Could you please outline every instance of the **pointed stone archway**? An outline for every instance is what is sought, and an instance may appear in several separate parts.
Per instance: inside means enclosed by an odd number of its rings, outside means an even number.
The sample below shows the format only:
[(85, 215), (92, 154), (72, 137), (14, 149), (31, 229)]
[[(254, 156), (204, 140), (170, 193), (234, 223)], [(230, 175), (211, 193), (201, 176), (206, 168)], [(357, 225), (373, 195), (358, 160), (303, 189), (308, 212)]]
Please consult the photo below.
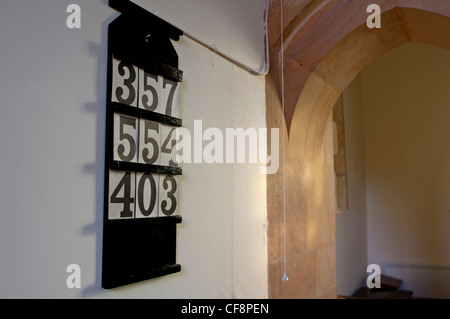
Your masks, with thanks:
[[(267, 176), (269, 285), (269, 298), (336, 298), (336, 258), (332, 146), (331, 139), (331, 110), (341, 93), (356, 75), (375, 59), (385, 53), (408, 42), (416, 42), (433, 45), (450, 50), (450, 2), (437, 0), (422, 1), (418, 0), (376, 0), (340, 1), (332, 0), (314, 1), (284, 1), (285, 20), (284, 33), (285, 115), (286, 155), (286, 257), (289, 282), (281, 282), (284, 270), (283, 168), (281, 163), (278, 174)], [(282, 129), (280, 75), (280, 0), (272, 0), (270, 15), (271, 70), (266, 81), (267, 126)], [(381, 17), (382, 29), (368, 29), (366, 7), (373, 3), (379, 4), (383, 12)]]

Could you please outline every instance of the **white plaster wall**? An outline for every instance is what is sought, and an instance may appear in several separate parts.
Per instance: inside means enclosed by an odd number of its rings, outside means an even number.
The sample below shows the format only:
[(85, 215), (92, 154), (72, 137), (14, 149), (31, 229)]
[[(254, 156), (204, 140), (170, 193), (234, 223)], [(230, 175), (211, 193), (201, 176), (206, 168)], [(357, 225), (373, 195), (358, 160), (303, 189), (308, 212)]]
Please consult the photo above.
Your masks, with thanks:
[(265, 2), (270, 0), (228, 0), (224, 1), (210, 0), (131, 0), (150, 11), (157, 13), (163, 18), (187, 33), (192, 35), (209, 45), (215, 45), (218, 50), (253, 68), (260, 69), (264, 68), (264, 29), (260, 22), (264, 15)]
[[(0, 0), (0, 211), (2, 218), (0, 225), (0, 298), (267, 298), (266, 183), (258, 164), (184, 164), (180, 188), (180, 211), (184, 221), (178, 228), (177, 261), (183, 266), (180, 273), (109, 291), (101, 289), (101, 272), (106, 75), (107, 26), (118, 14), (102, 0), (54, 1)], [(192, 131), (194, 120), (202, 119), (204, 128), (217, 127), (223, 130), (228, 127), (265, 127), (265, 79), (251, 75), (184, 37), (175, 45), (184, 75), (181, 93), (181, 110), (184, 126)], [(263, 2), (258, 0), (235, 2), (229, 7), (219, 0), (197, 1), (149, 1), (139, 1), (150, 9), (155, 9), (173, 23), (182, 17), (191, 22), (193, 30), (209, 30), (216, 41), (258, 67), (263, 59)], [(66, 27), (66, 8), (71, 3), (79, 4), (82, 11), (82, 28), (70, 30)], [(81, 266), (82, 289), (68, 289), (66, 268), (70, 263)], [(234, 22), (248, 12), (245, 24)], [(241, 46), (246, 42), (254, 43), (248, 47)]]
[(349, 211), (336, 214), (337, 260), (337, 272), (338, 294), (350, 295), (361, 286), (365, 286), (367, 264), (379, 264), (383, 272), (389, 275), (384, 268), (386, 262), (398, 263), (407, 269), (419, 269), (413, 277), (405, 271), (396, 273), (397, 277), (404, 280), (403, 289), (412, 289), (415, 296), (449, 298), (441, 288), (448, 275), (436, 271), (432, 272), (433, 280), (429, 280), (428, 269), (448, 271), (450, 252), (448, 244), (449, 210), (448, 194), (449, 190), (448, 175), (449, 150), (446, 144), (450, 137), (448, 126), (450, 96), (446, 84), (449, 80), (450, 54), (443, 49), (412, 43), (396, 49), (377, 59), (356, 78), (344, 92), (344, 103), (349, 199)]
[[(450, 265), (450, 232), (450, 203), (449, 199), (450, 185), (450, 150), (449, 146), (450, 134), (450, 93), (448, 86), (450, 79), (450, 52), (434, 47), (411, 43), (388, 53), (380, 58), (363, 71), (361, 78), (366, 142), (367, 219), (368, 229), (368, 261), (383, 266), (384, 262), (398, 262), (410, 265), (423, 265), (446, 266)], [(415, 295), (426, 297), (416, 290)]]
[(349, 85), (343, 93), (345, 133), (347, 173), (348, 205), (348, 210), (336, 213), (336, 243), (337, 291), (339, 295), (349, 296), (353, 295), (360, 287), (365, 286), (367, 275), (366, 271), (367, 267), (367, 239), (366, 216), (366, 190), (364, 144), (364, 127), (362, 109), (360, 78), (358, 75)]

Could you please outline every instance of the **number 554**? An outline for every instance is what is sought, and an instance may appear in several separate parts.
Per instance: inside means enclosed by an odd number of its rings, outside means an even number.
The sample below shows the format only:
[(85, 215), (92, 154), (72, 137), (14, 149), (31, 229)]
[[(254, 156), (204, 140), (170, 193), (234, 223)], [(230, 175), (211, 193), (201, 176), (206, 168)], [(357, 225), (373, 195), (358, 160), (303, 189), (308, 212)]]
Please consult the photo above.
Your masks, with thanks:
[(154, 122), (144, 119), (140, 119), (120, 114), (114, 114), (114, 152), (113, 157), (115, 161), (132, 162), (154, 165), (170, 166), (174, 167), (179, 165), (172, 160), (172, 150), (176, 143), (176, 128)]

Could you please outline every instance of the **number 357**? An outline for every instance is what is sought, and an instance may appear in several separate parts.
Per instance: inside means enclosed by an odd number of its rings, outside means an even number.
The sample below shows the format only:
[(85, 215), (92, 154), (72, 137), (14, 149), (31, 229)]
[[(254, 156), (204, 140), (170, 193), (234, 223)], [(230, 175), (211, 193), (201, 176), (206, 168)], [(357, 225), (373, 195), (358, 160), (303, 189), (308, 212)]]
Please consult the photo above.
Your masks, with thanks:
[(174, 117), (179, 117), (179, 104), (180, 106), (179, 96), (180, 92), (178, 82), (172, 81), (161, 76), (154, 75), (132, 65), (113, 58), (113, 74), (112, 97), (112, 102), (117, 102), (134, 107), (136, 107)]

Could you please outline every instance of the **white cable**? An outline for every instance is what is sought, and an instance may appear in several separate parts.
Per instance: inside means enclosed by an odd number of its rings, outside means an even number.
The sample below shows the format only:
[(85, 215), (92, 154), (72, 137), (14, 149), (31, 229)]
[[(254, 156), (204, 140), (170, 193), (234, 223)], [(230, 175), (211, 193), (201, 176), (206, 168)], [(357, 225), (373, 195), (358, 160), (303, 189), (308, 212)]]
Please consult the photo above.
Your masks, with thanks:
[(184, 35), (189, 38), (207, 48), (231, 62), (235, 64), (249, 72), (255, 75), (264, 76), (268, 74), (270, 66), (269, 53), (269, 48), (268, 25), (268, 20), (269, 6), (270, 0), (265, 0), (265, 19), (264, 23), (265, 43), (265, 65), (263, 69), (252, 68), (239, 61), (220, 51), (215, 44), (210, 45), (206, 43), (198, 38), (184, 31), (183, 32)]
[(282, 116), (281, 120), (283, 124), (283, 174), (283, 217), (284, 233), (283, 231), (284, 239), (284, 272), (283, 281), (288, 281), (286, 261), (286, 174), (285, 151), (285, 101), (284, 76), (284, 35), (283, 12), (283, 0), (281, 0), (281, 62), (282, 84)]

